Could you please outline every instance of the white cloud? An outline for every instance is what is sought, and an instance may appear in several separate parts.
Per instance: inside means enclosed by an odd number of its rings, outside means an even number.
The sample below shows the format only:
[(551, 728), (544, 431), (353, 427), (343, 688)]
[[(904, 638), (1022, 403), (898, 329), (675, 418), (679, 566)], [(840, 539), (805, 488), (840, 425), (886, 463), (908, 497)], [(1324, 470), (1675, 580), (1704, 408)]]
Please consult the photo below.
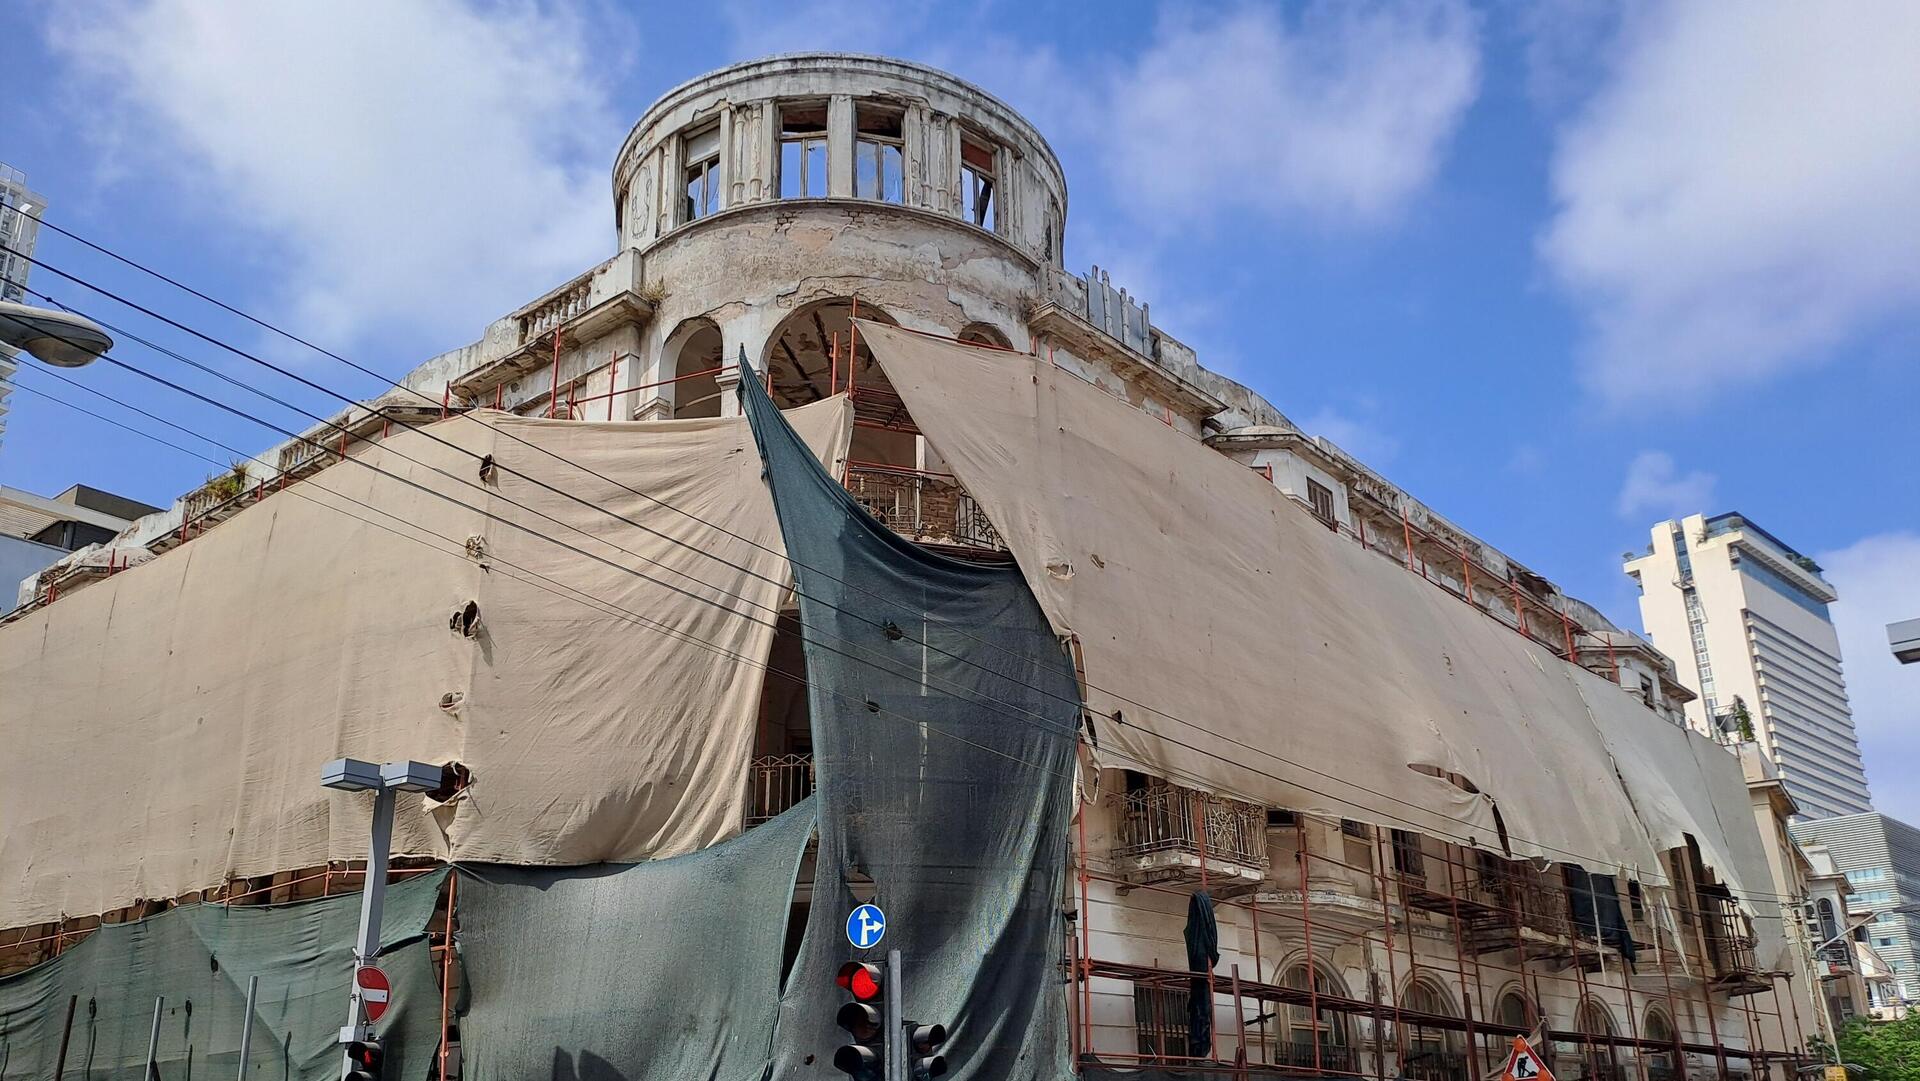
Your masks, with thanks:
[(1774, 0), (1749, 4), (1661, 4), (1637, 13), (1623, 32), (1613, 75), (1558, 134), (1551, 175), (1556, 212), (1540, 241), (1541, 255), (1592, 323), (1585, 378), (1610, 401), (1673, 401), (1824, 360), (1862, 331), (1920, 300), (1920, 27), (1920, 6), (1903, 0), (1867, 0), (1830, 6)]
[(449, 345), (472, 338), (492, 319), (612, 253), (615, 243), (606, 175), (623, 126), (606, 99), (604, 42), (619, 29), (588, 25), (571, 12), (521, 2), (476, 6), (450, 0), (387, 4), (373, 0), (321, 5), (129, 0), (94, 7), (56, 6), (48, 16), (47, 37), (68, 65), (71, 84), (86, 91), (76, 121), (109, 140), (108, 182), (128, 201), (211, 221), (224, 235), (257, 235), (272, 252), (268, 302), (294, 326), (324, 343), (363, 344), (374, 333), (402, 331)]
[(1333, 407), (1324, 407), (1298, 423), (1309, 434), (1325, 438), (1369, 466), (1378, 467), (1390, 460), (1399, 451), (1399, 439), (1386, 432), (1375, 420), (1363, 420)]
[(1817, 556), (1841, 598), (1830, 609), (1840, 640), (1849, 699), (1864, 753), (1876, 808), (1906, 821), (1920, 823), (1920, 781), (1911, 767), (1920, 760), (1920, 666), (1901, 665), (1891, 657), (1885, 626), (1889, 622), (1920, 617), (1920, 533), (1894, 532), (1869, 536), (1845, 548)]
[(1195, 16), (1182, 9), (1165, 10), (1151, 46), (1111, 80), (1101, 117), (1107, 166), (1141, 220), (1168, 229), (1250, 213), (1281, 220), (1302, 217), (1364, 225), (1392, 217), (1430, 180), (1455, 129), (1478, 92), (1480, 57), (1477, 22), (1463, 4), (1343, 3), (1312, 3), (1291, 20), (1272, 8), (1248, 7), (1222, 15)]
[(1717, 477), (1701, 470), (1680, 474), (1673, 458), (1664, 451), (1648, 450), (1640, 453), (1629, 463), (1616, 504), (1617, 511), (1624, 518), (1644, 518), (1652, 515), (1678, 517), (1710, 509)]

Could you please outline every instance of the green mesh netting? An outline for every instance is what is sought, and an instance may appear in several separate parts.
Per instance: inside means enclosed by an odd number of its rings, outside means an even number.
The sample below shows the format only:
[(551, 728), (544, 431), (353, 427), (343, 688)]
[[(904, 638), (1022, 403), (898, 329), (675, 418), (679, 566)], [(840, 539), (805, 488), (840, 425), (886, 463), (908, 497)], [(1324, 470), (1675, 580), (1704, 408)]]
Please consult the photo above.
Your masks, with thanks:
[(1060, 894), (1064, 870), (1079, 696), (1070, 661), (1014, 565), (964, 562), (921, 550), (878, 523), (819, 465), (752, 378), (739, 389), (759, 443), (799, 592), (819, 801), (820, 839), (808, 926), (781, 1005), (774, 1077), (838, 1078), (829, 1060), (846, 1035), (835, 1026), (835, 971), (857, 953), (844, 938), (844, 920), (868, 888), (888, 915), (886, 936), (869, 958), (896, 947), (904, 953), (906, 1015), (917, 1022), (946, 1024), (951, 1076), (966, 1081), (1068, 1077)]
[(777, 1007), (783, 942), (796, 872), (815, 823), (811, 799), (738, 838), (692, 854), (648, 863), (562, 870), (500, 867), (463, 868), (458, 890), (461, 955), (474, 992), (461, 1024), (467, 1081), (699, 1081), (758, 1081), (766, 1072)]
[[(359, 894), (274, 906), (191, 905), (136, 922), (104, 926), (53, 960), (0, 981), (0, 1079), (53, 1078), (69, 1001), (77, 1002), (64, 1065), (68, 1079), (142, 1078), (157, 998), (163, 1001), (157, 1059), (163, 1080), (236, 1077), (249, 977), (260, 977), (250, 1045), (249, 1079), (338, 1078), (341, 1060), (339, 1033), (346, 1021), (352, 950), (359, 914)], [(441, 999), (425, 935), (446, 872), (437, 870), (395, 884), (388, 890), (379, 966), (392, 978), (393, 1004), (379, 1024), (389, 1077), (425, 1078), (438, 1049)]]

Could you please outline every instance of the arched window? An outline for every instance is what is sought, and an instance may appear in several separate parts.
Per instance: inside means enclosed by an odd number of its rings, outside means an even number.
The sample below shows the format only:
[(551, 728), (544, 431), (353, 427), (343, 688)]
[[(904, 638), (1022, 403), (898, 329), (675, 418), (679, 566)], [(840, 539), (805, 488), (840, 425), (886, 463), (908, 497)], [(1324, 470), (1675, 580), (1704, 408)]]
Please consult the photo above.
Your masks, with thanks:
[[(1530, 1031), (1538, 1021), (1538, 1011), (1532, 1007), (1529, 998), (1516, 986), (1510, 986), (1499, 995), (1490, 1019), (1494, 1023), (1507, 1028)], [(1499, 1034), (1485, 1036), (1483, 1043), (1486, 1065), (1490, 1070), (1502, 1064), (1511, 1048), (1512, 1035)]]
[(1578, 1076), (1593, 1081), (1617, 1081), (1619, 1075), (1616, 1050), (1610, 1038), (1617, 1032), (1610, 1010), (1600, 1000), (1589, 998), (1577, 1010), (1575, 1019), (1577, 1031), (1585, 1037), (1601, 1037), (1605, 1039), (1581, 1039), (1579, 1047), (1581, 1066)]
[(721, 392), (715, 376), (724, 362), (722, 336), (717, 326), (707, 319), (692, 319), (681, 324), (668, 338), (663, 348), (663, 355), (672, 358), (668, 372), (671, 379), (661, 396), (672, 403), (671, 415), (674, 419), (716, 417), (722, 414)]
[[(1354, 1057), (1345, 1013), (1323, 1006), (1316, 1013), (1310, 1005), (1290, 1005), (1284, 1009), (1285, 1027), (1281, 1042), (1271, 1057), (1272, 1063), (1313, 1069), (1316, 1065), (1315, 1045), (1318, 1045), (1318, 1067), (1323, 1070), (1353, 1070)], [(1302, 960), (1287, 968), (1281, 980), (1283, 986), (1336, 998), (1347, 998), (1347, 991), (1335, 976), (1317, 963), (1311, 970), (1312, 978), (1310, 983), (1308, 965)]]
[(1011, 349), (1010, 340), (996, 327), (986, 322), (975, 322), (964, 328), (957, 337), (960, 341), (1006, 349)]
[(1406, 1030), (1401, 1068), (1401, 1075), (1413, 1081), (1467, 1081), (1463, 1033), (1459, 1030), (1433, 1024), (1425, 1018), (1452, 1018), (1460, 1016), (1451, 998), (1443, 988), (1425, 978), (1409, 983), (1401, 998), (1400, 1005), (1405, 1014), (1426, 1016), (1407, 1016), (1404, 1020)]
[(1840, 935), (1834, 907), (1830, 899), (1824, 897), (1817, 900), (1816, 907), (1821, 934), (1820, 943), (1824, 945)]
[(1674, 1053), (1670, 1048), (1675, 1038), (1674, 1026), (1666, 1013), (1658, 1007), (1650, 1007), (1646, 1014), (1641, 1034), (1643, 1039), (1669, 1049), (1646, 1052), (1648, 1071), (1648, 1081), (1671, 1081), (1674, 1077)]

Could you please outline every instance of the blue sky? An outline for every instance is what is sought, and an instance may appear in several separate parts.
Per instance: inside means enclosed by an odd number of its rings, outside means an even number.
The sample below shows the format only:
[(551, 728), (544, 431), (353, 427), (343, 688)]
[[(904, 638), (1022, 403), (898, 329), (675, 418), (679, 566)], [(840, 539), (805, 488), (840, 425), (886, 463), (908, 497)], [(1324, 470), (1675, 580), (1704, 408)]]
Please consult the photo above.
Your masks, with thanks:
[[(1633, 627), (1639, 619), (1618, 559), (1666, 515), (1737, 509), (1823, 561), (1846, 597), (1836, 609), (1875, 794), (1886, 810), (1920, 822), (1920, 673), (1888, 660), (1881, 623), (1920, 614), (1920, 93), (1920, 8), (1899, 2), (1846, 5), (1322, 3), (1204, 8), (1050, 3), (669, 5), (645, 14), (612, 4), (217, 5), (138, 1), (11, 7), (0, 153), (51, 200), (50, 219), (391, 374), (477, 337), (484, 324), (614, 251), (608, 168), (630, 122), (665, 88), (720, 64), (770, 52), (828, 48), (912, 56), (969, 77), (1033, 118), (1064, 161), (1070, 189), (1067, 265), (1099, 264), (1153, 305), (1156, 322), (1312, 430), (1338, 441), (1448, 515)], [(78, 480), (163, 504), (214, 469), (26, 394), (15, 394), (0, 458), (0, 482), (50, 494)], [(352, 394), (368, 383), (47, 232), (40, 258)], [(96, 366), (74, 377), (250, 452), (277, 436)], [(31, 284), (60, 300), (250, 380), (246, 364), (41, 271)], [(29, 369), (21, 384), (81, 401), (83, 393)], [(128, 342), (127, 359), (178, 367)], [(291, 428), (304, 418), (252, 402)], [(334, 403), (275, 388), (316, 410)]]

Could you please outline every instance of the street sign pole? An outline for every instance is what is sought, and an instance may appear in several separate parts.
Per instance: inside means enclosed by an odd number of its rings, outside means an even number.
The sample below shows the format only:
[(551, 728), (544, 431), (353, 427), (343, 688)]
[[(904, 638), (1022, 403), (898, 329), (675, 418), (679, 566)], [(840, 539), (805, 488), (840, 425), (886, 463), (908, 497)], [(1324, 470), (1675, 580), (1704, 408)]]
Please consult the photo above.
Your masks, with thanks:
[(371, 1034), (365, 1020), (358, 970), (371, 962), (379, 944), (393, 822), (397, 793), (395, 788), (383, 787), (376, 790), (368, 859), (363, 885), (360, 921), (354, 949), (354, 972), (350, 984), (350, 1001), (347, 1025), (341, 1032), (342, 1054), (341, 1078), (345, 1081), (354, 1064), (345, 1045)]
[(887, 1005), (885, 1013), (886, 1028), (884, 1062), (887, 1081), (908, 1081), (908, 1056), (903, 1007), (903, 965), (901, 951), (892, 948), (887, 955), (887, 978), (886, 985)]

